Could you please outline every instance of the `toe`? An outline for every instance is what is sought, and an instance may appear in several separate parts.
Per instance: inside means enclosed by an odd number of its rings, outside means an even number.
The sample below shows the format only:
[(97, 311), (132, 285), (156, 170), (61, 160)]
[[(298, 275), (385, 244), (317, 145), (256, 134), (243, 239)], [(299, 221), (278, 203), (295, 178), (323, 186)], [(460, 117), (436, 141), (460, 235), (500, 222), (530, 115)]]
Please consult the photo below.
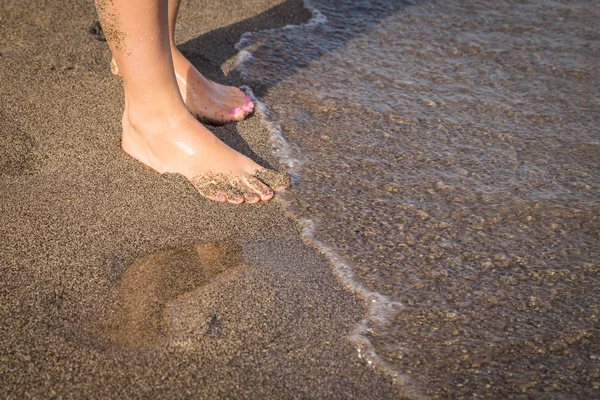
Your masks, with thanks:
[(276, 171), (264, 168), (257, 170), (254, 174), (255, 176), (275, 191), (280, 191), (285, 189), (289, 187), (291, 178), (290, 178), (289, 174)]
[(244, 107), (243, 106), (244, 112), (245, 110), (248, 114), (251, 113), (254, 109), (254, 103), (252, 101), (248, 101)]
[(244, 117), (245, 113), (242, 108), (240, 113), (239, 109), (232, 109), (224, 107), (212, 112), (210, 115), (195, 114), (196, 119), (197, 119), (202, 123), (211, 125), (220, 126), (232, 122), (236, 122), (242, 120)]
[(240, 108), (245, 113), (244, 117), (248, 116), (254, 111), (255, 105), (251, 97), (247, 96), (241, 89), (235, 88), (230, 88), (234, 90), (229, 92), (229, 98), (223, 102), (233, 110)]
[(234, 204), (240, 204), (244, 202), (244, 195), (241, 191), (236, 188), (232, 186), (228, 186), (223, 188), (222, 189), (222, 190), (225, 194), (227, 198), (227, 201)]
[(219, 186), (212, 182), (201, 183), (201, 182), (196, 183), (192, 182), (197, 191), (203, 196), (211, 200), (219, 202), (223, 202), (227, 201), (227, 196)]
[(241, 107), (237, 107), (232, 109), (231, 109), (229, 113), (233, 120), (240, 121), (244, 119), (246, 115), (246, 111)]
[(244, 178), (246, 185), (251, 189), (259, 196), (261, 200), (266, 201), (272, 198), (274, 194), (273, 190), (262, 182), (257, 178), (253, 176), (249, 176)]
[(259, 195), (253, 190), (251, 188), (244, 184), (240, 184), (239, 189), (242, 193), (243, 193), (246, 204), (247, 203), (253, 204), (259, 202), (261, 199)]
[(111, 73), (116, 76), (120, 76), (120, 71), (117, 64), (115, 58), (114, 60), (114, 56), (111, 60), (110, 65)]

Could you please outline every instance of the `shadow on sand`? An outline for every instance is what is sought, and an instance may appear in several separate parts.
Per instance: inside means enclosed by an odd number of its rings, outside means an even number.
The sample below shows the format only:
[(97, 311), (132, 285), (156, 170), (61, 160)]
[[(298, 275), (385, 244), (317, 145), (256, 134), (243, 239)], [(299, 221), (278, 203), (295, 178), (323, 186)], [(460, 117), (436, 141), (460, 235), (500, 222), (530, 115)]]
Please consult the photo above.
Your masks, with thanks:
[[(269, 79), (255, 81), (244, 79), (236, 68), (226, 77), (220, 66), (239, 53), (235, 46), (244, 34), (266, 30), (282, 28), (291, 25), (301, 25), (307, 23), (312, 16), (302, 0), (288, 0), (253, 17), (228, 26), (213, 30), (179, 45), (180, 50), (201, 73), (216, 82), (235, 86), (248, 85), (259, 98), (263, 98), (272, 86), (292, 76), (298, 71), (329, 52), (334, 51), (361, 33), (379, 23), (398, 11), (416, 3), (399, 0), (392, 1), (386, 0), (329, 0), (314, 2), (316, 8), (323, 11), (327, 21), (321, 25), (310, 27), (302, 26), (298, 29), (320, 30), (316, 33), (331, 39), (315, 45), (311, 33), (294, 32), (259, 45), (251, 51), (259, 60), (264, 53), (273, 64), (264, 66)], [(246, 155), (263, 166), (273, 168), (268, 162), (253, 152), (247, 142), (239, 134), (234, 123), (211, 130), (236, 151)], [(335, 10), (335, 15), (351, 16), (352, 23), (351, 29), (338, 23), (327, 13), (327, 9)], [(275, 73), (268, 73), (271, 66)]]

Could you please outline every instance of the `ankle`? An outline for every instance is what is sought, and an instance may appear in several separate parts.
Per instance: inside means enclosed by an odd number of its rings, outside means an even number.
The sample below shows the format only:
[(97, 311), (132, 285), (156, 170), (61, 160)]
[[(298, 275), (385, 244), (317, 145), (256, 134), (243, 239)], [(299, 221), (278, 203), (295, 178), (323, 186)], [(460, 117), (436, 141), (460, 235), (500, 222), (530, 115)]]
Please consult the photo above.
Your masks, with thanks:
[[(177, 112), (177, 107), (136, 107), (128, 106), (124, 112), (123, 117), (123, 127), (127, 126), (137, 132), (147, 131), (149, 127), (158, 127), (167, 123), (172, 123), (182, 119), (181, 112)], [(187, 114), (187, 109), (183, 109)]]

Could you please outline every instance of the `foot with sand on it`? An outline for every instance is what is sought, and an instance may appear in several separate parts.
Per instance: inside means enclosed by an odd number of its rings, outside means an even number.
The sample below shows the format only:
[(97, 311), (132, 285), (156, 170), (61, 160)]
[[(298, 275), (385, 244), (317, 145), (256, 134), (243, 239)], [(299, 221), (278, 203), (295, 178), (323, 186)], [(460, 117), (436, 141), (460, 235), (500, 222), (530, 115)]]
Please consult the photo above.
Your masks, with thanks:
[(138, 109), (130, 106), (127, 101), (122, 123), (123, 127), (122, 147), (126, 153), (160, 173), (179, 173), (186, 177), (202, 195), (212, 200), (238, 204), (243, 202), (254, 203), (271, 199), (276, 191), (284, 190), (290, 184), (288, 175), (261, 167), (249, 158), (233, 150), (204, 127), (187, 111), (182, 103), (173, 102), (173, 107), (158, 107), (154, 109)]
[(288, 188), (290, 180), (287, 174), (264, 168), (245, 156), (232, 149), (215, 136), (198, 121), (196, 117), (212, 119), (222, 123), (242, 119), (253, 110), (253, 105), (240, 89), (219, 85), (204, 78), (174, 46), (174, 27), (179, 5), (179, 0), (164, 1), (97, 0), (96, 4), (106, 38), (114, 58), (114, 71), (122, 76), (125, 90), (125, 107), (122, 122), (122, 148), (129, 155), (160, 173), (177, 173), (186, 177), (203, 196), (212, 200), (237, 204), (245, 202), (254, 203), (271, 199), (275, 192)]

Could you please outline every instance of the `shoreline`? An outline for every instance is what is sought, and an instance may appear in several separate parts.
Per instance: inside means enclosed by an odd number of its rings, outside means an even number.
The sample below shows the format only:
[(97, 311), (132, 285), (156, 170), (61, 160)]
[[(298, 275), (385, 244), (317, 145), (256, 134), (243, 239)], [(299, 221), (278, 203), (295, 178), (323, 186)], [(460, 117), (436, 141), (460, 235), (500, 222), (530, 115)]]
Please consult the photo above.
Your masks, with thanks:
[(257, 34), (249, 45), (256, 57), (245, 66), (249, 85), (268, 89), (265, 97), (280, 122), (295, 155), (311, 167), (302, 170), (302, 182), (286, 196), (293, 213), (318, 222), (314, 234), (349, 262), (356, 277), (365, 286), (405, 305), (386, 321), (374, 321), (367, 333), (379, 356), (396, 370), (408, 374), (421, 395), (446, 398), (574, 395), (593, 398), (598, 389), (595, 377), (596, 268), (598, 257), (598, 208), (597, 143), (593, 135), (599, 115), (593, 108), (596, 48), (590, 23), (598, 13), (583, 1), (547, 5), (540, 1), (517, 5), (510, 2), (410, 2), (397, 4), (374, 0), (362, 9), (352, 1), (313, 1), (329, 18), (323, 26)]
[[(286, 217), (280, 204), (229, 206), (203, 200), (181, 176), (160, 176), (120, 152), (118, 118), (122, 103), (121, 83), (109, 73), (107, 44), (97, 41), (87, 30), (96, 18), (93, 6), (83, 0), (68, 8), (56, 1), (42, 9), (32, 0), (15, 7), (2, 7), (0, 78), (4, 91), (0, 128), (5, 140), (0, 156), (11, 161), (2, 165), (0, 182), (6, 189), (0, 193), (0, 237), (4, 245), (0, 252), (3, 334), (0, 340), (3, 397), (83, 396), (224, 397), (358, 397), (398, 398), (391, 380), (364, 366), (346, 336), (362, 316), (364, 303), (340, 286), (325, 259), (303, 243), (299, 226)], [(163, 311), (170, 322), (170, 335), (165, 344), (143, 349), (120, 349), (112, 346), (104, 328), (111, 325), (113, 306), (128, 268), (136, 261), (173, 247), (217, 240), (234, 241), (242, 250), (243, 264), (232, 277), (197, 286), (168, 301)], [(230, 84), (242, 84), (234, 73), (231, 44), (238, 41), (237, 31), (251, 25), (259, 29), (282, 26), (307, 14), (299, 1), (285, 3), (297, 7), (282, 21), (268, 13), (282, 2), (260, 1), (231, 6), (236, 12), (226, 16), (199, 1), (184, 4), (178, 29), (183, 51), (208, 77)], [(213, 130), (231, 146), (276, 166), (282, 166), (271, 151), (270, 139), (258, 115), (246, 121)], [(220, 49), (198, 46), (214, 39), (216, 34), (224, 48), (220, 54), (209, 54)], [(168, 290), (186, 288), (185, 284), (172, 283)], [(198, 32), (197, 21), (211, 21)]]

